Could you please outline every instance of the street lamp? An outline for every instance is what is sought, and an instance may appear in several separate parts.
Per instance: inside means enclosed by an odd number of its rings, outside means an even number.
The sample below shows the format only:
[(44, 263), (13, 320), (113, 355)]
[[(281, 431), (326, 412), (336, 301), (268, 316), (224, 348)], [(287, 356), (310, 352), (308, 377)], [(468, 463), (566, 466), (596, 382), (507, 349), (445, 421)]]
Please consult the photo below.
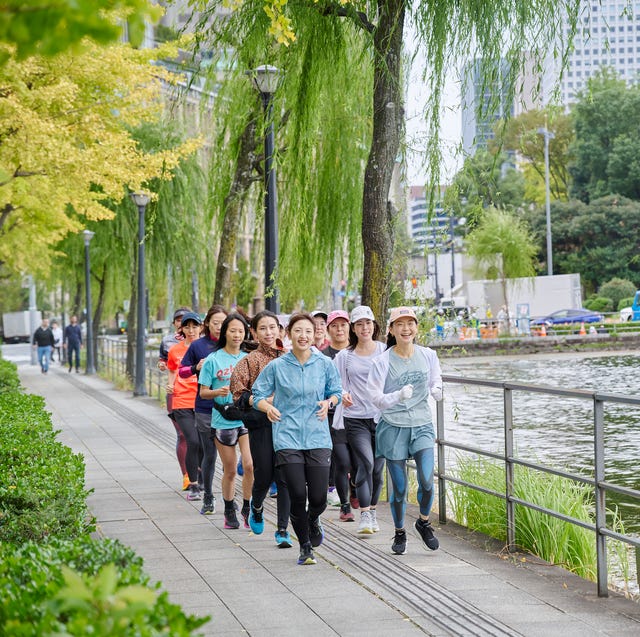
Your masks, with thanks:
[(553, 275), (552, 238), (551, 233), (550, 202), (550, 182), (549, 155), (549, 140), (555, 138), (555, 134), (544, 127), (537, 128), (538, 133), (544, 136), (544, 150), (545, 172), (545, 190), (546, 212), (546, 238), (547, 254), (548, 276)]
[(145, 385), (145, 329), (146, 319), (145, 296), (145, 250), (144, 246), (145, 228), (145, 211), (150, 199), (145, 193), (135, 192), (130, 195), (138, 209), (139, 215), (138, 238), (138, 265), (137, 288), (137, 316), (135, 370), (134, 389), (134, 396), (147, 396)]
[(94, 361), (94, 351), (93, 330), (92, 319), (93, 321), (92, 308), (90, 270), (90, 256), (89, 245), (95, 233), (84, 229), (83, 234), (85, 250), (85, 280), (86, 302), (86, 340), (87, 344), (86, 351), (86, 374), (91, 375), (96, 373)]
[(276, 180), (276, 171), (273, 164), (274, 146), (274, 130), (272, 114), (272, 98), (278, 84), (280, 72), (275, 66), (263, 65), (247, 73), (252, 79), (261, 96), (266, 125), (264, 145), (265, 157), (264, 181), (265, 187), (265, 305), (266, 309), (278, 314), (280, 310), (278, 290), (273, 280), (277, 265), (278, 251), (277, 189)]

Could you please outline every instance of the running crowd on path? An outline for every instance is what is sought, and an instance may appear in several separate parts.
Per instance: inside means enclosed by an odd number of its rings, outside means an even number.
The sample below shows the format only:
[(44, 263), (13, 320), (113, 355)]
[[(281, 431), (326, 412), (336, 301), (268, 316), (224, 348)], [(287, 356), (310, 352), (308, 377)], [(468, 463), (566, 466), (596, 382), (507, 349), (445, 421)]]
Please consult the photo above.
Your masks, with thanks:
[[(265, 530), (263, 503), (268, 496), (277, 498), (276, 547), (293, 547), (289, 522), (299, 545), (298, 565), (316, 564), (313, 549), (321, 545), (325, 536), (321, 517), (328, 504), (338, 507), (341, 522), (355, 522), (354, 509), (361, 511), (356, 533), (367, 536), (381, 530), (376, 515), (386, 462), (390, 478), (389, 500), (394, 527), (391, 551), (399, 556), (407, 552), (405, 514), (408, 489), (407, 460), (412, 458), (417, 468), (419, 516), (413, 527), (421, 545), (434, 551), (440, 546), (429, 521), (433, 501), (434, 443), (433, 417), (427, 398), (442, 399), (441, 369), (434, 350), (417, 345), (418, 317), (410, 307), (392, 308), (386, 327), (386, 344), (380, 341), (381, 328), (369, 306), (357, 306), (350, 314), (343, 310), (298, 312), (285, 319), (265, 309), (249, 319), (241, 310), (230, 312), (216, 304), (202, 317), (186, 307), (177, 309), (172, 319), (175, 331), (161, 339), (158, 367), (168, 372), (166, 409), (177, 434), (176, 451), (187, 499), (202, 502), (201, 515), (213, 515), (216, 511), (213, 483), (216, 460), (221, 458), (224, 529), (239, 529), (241, 525), (260, 536)], [(241, 477), (242, 506), (235, 503), (236, 479)]]

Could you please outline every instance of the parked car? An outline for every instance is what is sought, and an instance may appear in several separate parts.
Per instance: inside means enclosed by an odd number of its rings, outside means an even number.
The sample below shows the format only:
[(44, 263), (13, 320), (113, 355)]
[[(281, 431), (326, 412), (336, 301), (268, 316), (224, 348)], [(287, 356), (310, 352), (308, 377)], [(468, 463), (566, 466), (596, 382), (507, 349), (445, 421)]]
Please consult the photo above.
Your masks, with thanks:
[(571, 309), (560, 310), (543, 317), (534, 318), (530, 321), (532, 326), (539, 326), (543, 324), (547, 326), (567, 324), (586, 323), (597, 323), (601, 322), (605, 319), (602, 314), (583, 308)]

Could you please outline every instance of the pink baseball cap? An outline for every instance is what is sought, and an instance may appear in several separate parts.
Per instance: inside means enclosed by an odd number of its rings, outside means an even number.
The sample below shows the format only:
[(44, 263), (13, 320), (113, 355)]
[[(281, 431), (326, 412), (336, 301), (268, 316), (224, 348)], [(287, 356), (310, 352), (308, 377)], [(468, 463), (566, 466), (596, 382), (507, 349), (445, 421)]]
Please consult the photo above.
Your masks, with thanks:
[(343, 310), (334, 310), (329, 313), (326, 322), (328, 327), (334, 320), (339, 319), (343, 319), (349, 322), (350, 318), (348, 313)]
[(393, 324), (397, 320), (401, 318), (411, 318), (418, 322), (417, 316), (412, 308), (405, 306), (399, 306), (401, 307), (392, 308), (390, 312), (389, 325)]

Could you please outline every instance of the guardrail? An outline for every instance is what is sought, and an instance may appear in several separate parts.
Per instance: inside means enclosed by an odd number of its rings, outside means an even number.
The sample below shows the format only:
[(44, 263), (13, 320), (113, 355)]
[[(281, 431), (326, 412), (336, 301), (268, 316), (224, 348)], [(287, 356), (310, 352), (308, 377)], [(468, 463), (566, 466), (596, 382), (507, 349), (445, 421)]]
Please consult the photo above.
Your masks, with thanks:
[[(97, 336), (97, 370), (105, 377), (115, 384), (122, 382), (130, 382), (126, 370), (127, 344), (126, 337), (116, 336)], [(160, 371), (157, 367), (158, 351), (157, 346), (145, 348), (145, 385), (148, 395), (156, 397), (161, 401), (164, 399), (167, 373)]]
[[(608, 492), (616, 493), (635, 500), (640, 507), (640, 491), (616, 485), (605, 480), (604, 407), (606, 403), (617, 403), (640, 407), (640, 399), (628, 396), (581, 390), (570, 390), (529, 384), (484, 380), (443, 374), (443, 382), (492, 388), (503, 392), (504, 453), (496, 453), (447, 439), (445, 430), (444, 401), (439, 401), (436, 408), (437, 422), (437, 469), (435, 473), (438, 481), (439, 522), (445, 524), (447, 519), (446, 484), (451, 482), (495, 496), (507, 502), (505, 524), (508, 550), (515, 549), (516, 525), (515, 506), (523, 506), (595, 532), (597, 563), (597, 590), (600, 597), (608, 597), (608, 571), (606, 555), (606, 538), (612, 538), (636, 547), (636, 555), (640, 556), (640, 538), (616, 532), (607, 527), (606, 512), (606, 496)], [(585, 400), (593, 403), (593, 442), (594, 478), (589, 478), (514, 457), (514, 426), (512, 405), (514, 392), (539, 393), (554, 396)], [(587, 485), (594, 489), (595, 513), (595, 525), (521, 499), (514, 495), (514, 469), (515, 465), (558, 476)], [(504, 463), (505, 477), (505, 489), (503, 493), (461, 480), (446, 473), (446, 457), (445, 452), (447, 448), (454, 449), (494, 459)]]

